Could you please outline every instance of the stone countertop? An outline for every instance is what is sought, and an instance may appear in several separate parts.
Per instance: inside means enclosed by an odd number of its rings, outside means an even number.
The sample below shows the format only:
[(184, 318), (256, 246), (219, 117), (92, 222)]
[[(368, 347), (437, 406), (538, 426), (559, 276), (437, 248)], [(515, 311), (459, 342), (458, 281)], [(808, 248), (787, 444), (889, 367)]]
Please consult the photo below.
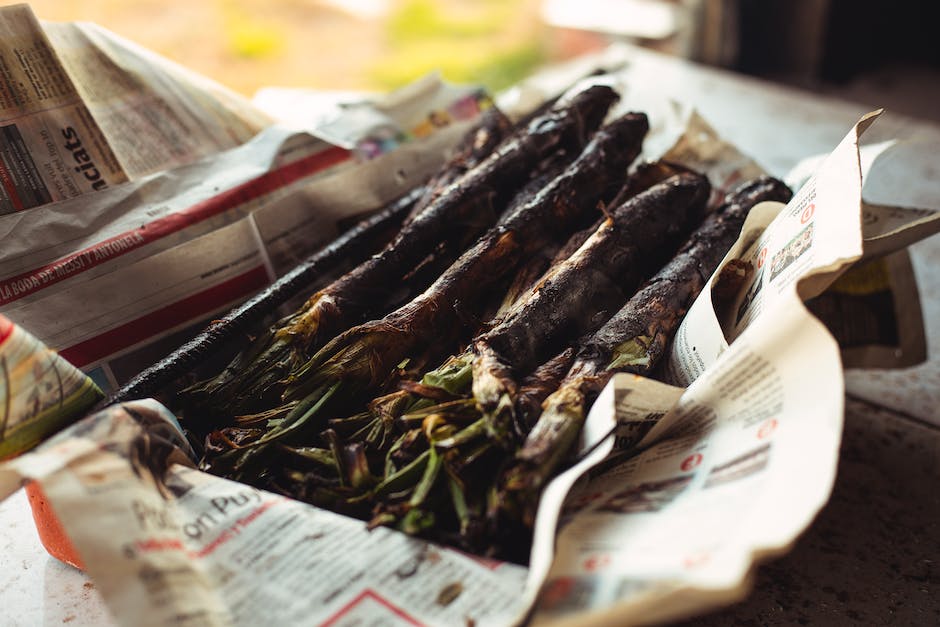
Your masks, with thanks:
[(0, 505), (0, 598), (4, 604), (0, 615), (0, 625), (11, 627), (66, 625), (92, 625), (105, 627), (113, 623), (103, 601), (92, 582), (84, 573), (49, 556), (40, 543), (31, 515), (25, 492), (21, 489)]
[[(706, 625), (879, 624), (940, 624), (940, 494), (934, 486), (940, 485), (940, 270), (940, 235), (910, 247), (921, 298), (930, 357), (923, 365), (896, 371), (847, 371), (846, 423), (837, 479), (831, 501), (789, 554), (758, 568), (753, 593), (741, 603), (693, 622)], [(868, 108), (703, 67), (632, 47), (628, 53), (627, 84), (692, 104), (724, 136), (776, 175), (783, 175), (804, 157), (829, 152)], [(106, 625), (112, 622), (93, 584), (84, 574), (49, 557), (38, 542), (23, 491), (0, 504), (0, 597), (4, 605), (0, 625)], [(913, 150), (926, 158), (915, 161), (894, 180), (883, 181), (873, 202), (940, 208), (940, 126), (887, 113), (866, 135), (865, 144), (896, 138), (909, 140)]]

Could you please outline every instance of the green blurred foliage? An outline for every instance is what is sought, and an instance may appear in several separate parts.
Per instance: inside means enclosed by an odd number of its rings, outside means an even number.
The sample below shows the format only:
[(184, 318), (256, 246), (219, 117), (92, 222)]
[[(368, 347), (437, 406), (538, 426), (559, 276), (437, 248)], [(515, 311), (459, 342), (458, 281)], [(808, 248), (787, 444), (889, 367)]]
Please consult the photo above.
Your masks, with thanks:
[(270, 59), (278, 56), (283, 50), (287, 34), (284, 28), (272, 21), (259, 19), (256, 13), (250, 11), (236, 0), (224, 0), (220, 3), (227, 51), (237, 58), (257, 60)]
[(328, 89), (386, 91), (437, 69), (449, 80), (482, 84), (495, 91), (524, 78), (549, 57), (542, 41), (547, 31), (538, 15), (542, 0), (388, 0), (388, 13), (363, 17), (325, 0), (29, 0), (39, 18), (53, 21), (90, 20), (251, 97), (259, 87), (272, 85)]
[(387, 27), (389, 41), (393, 45), (410, 45), (417, 41), (429, 39), (447, 39), (490, 36), (499, 32), (499, 27), (510, 15), (514, 2), (478, 2), (480, 9), (462, 17), (451, 15), (443, 8), (441, 3), (430, 0), (406, 0), (389, 16)]
[(530, 22), (519, 23), (520, 7), (531, 3), (524, 0), (482, 0), (475, 2), (435, 2), (431, 0), (404, 0), (390, 15), (385, 28), (389, 52), (373, 66), (369, 76), (379, 87), (385, 89), (398, 87), (431, 71), (439, 70), (445, 79), (457, 82), (479, 83), (494, 91), (512, 85), (532, 72), (546, 58), (537, 27)]

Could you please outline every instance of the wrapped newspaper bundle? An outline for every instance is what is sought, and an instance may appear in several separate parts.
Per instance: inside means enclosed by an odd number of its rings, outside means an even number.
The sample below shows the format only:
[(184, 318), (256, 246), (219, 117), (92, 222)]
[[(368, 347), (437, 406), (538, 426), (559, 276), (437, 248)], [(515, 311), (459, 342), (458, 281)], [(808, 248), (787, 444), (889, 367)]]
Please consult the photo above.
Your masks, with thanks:
[[(283, 130), (267, 131), (244, 146), (174, 171), (78, 199), (75, 221), (58, 207), (38, 207), (21, 214), (27, 236), (55, 223), (89, 248), (57, 250), (38, 274), (26, 272), (34, 251), (24, 244), (0, 260), (28, 290), (11, 308), (63, 342), (77, 361), (113, 384), (139, 369), (147, 337), (121, 336), (151, 314), (182, 311), (157, 333), (172, 332), (247, 296), (303, 257), (291, 236), (315, 234), (306, 205), (339, 207), (324, 223), (386, 205), (386, 210), (350, 231), (380, 253), (349, 275), (340, 263), (314, 284), (309, 275), (351, 242), (343, 237), (207, 328), (194, 342), (229, 328), (249, 349), (231, 360), (231, 347), (184, 378), (209, 377), (183, 392), (177, 375), (190, 344), (133, 381), (120, 400), (0, 467), (0, 495), (7, 496), (26, 480), (40, 487), (116, 619), (123, 623), (237, 625), (265, 622), (341, 624), (380, 617), (412, 624), (650, 622), (692, 614), (742, 596), (755, 558), (785, 550), (825, 503), (832, 485), (841, 432), (843, 392), (839, 345), (804, 305), (861, 259), (890, 253), (937, 230), (936, 213), (863, 205), (858, 140), (877, 114), (863, 117), (791, 201), (743, 206), (737, 195), (698, 227), (703, 207), (763, 172), (692, 113), (681, 120), (675, 143), (663, 140), (672, 118), (628, 113), (627, 104), (610, 107), (607, 125), (590, 137), (617, 95), (606, 76), (583, 83), (526, 121), (527, 140), (511, 133), (489, 158), (459, 151), (408, 213), (412, 200), (388, 203), (430, 175), (467, 124), (426, 135), (420, 120), (443, 108), (459, 121), (475, 119), (481, 99), (425, 83), (320, 128), (339, 146)], [(190, 285), (161, 301), (140, 284), (127, 298), (147, 304), (129, 317), (89, 315), (98, 326), (66, 328), (61, 315), (73, 302), (154, 273)], [(275, 367), (257, 397), (281, 405), (248, 405), (238, 368), (260, 357)], [(298, 295), (315, 295), (280, 322), (250, 318), (254, 327), (235, 327), (246, 315)], [(186, 400), (186, 427), (218, 426), (197, 453), (172, 412)], [(385, 146), (372, 130), (397, 117), (415, 141)], [(493, 534), (517, 525), (534, 527), (508, 556), (529, 566), (488, 557), (520, 536)], [(199, 217), (143, 243), (134, 223), (177, 225), (176, 214)], [(649, 126), (642, 156), (662, 160), (639, 167), (615, 185)], [(96, 252), (132, 260), (131, 268), (81, 266)], [(206, 306), (202, 296), (243, 282), (247, 271), (259, 281)], [(338, 398), (350, 406), (373, 399), (367, 411), (352, 415), (323, 410)], [(699, 244), (740, 235), (720, 261)], [(690, 311), (680, 326), (667, 313), (643, 309), (660, 301)], [(637, 376), (661, 356), (669, 384)], [(457, 526), (451, 537), (424, 538), (449, 516)], [(387, 452), (383, 475), (366, 456), (367, 446)], [(121, 296), (95, 304), (111, 315), (126, 308)], [(501, 455), (504, 461), (487, 472), (460, 473)], [(676, 280), (690, 287), (688, 297), (658, 288)], [(604, 142), (625, 139), (631, 150), (613, 156)], [(167, 403), (137, 399), (131, 391), (147, 389)], [(399, 218), (405, 223), (398, 236), (378, 234)], [(342, 327), (318, 338), (319, 320)], [(599, 102), (569, 118), (575, 102)], [(206, 254), (227, 253), (206, 272)], [(671, 345), (658, 336), (667, 327), (678, 332)], [(621, 232), (641, 228), (639, 243)], [(306, 475), (281, 463), (305, 463)], [(413, 243), (441, 245), (415, 253)], [(391, 381), (402, 388), (379, 398)], [(465, 229), (468, 214), (482, 219)], [(553, 305), (566, 316), (544, 314)]]
[[(381, 527), (369, 530), (366, 523), (194, 470), (193, 454), (169, 410), (151, 401), (128, 402), (102, 411), (0, 469), (0, 488), (9, 493), (24, 479), (37, 480), (57, 510), (87, 569), (118, 619), (160, 625), (187, 616), (199, 624), (248, 624), (262, 620), (336, 622), (380, 614), (431, 624), (470, 620), (483, 624), (506, 624), (528, 616), (537, 623), (625, 620), (651, 621), (691, 614), (741, 596), (754, 557), (784, 550), (825, 503), (833, 480), (841, 429), (843, 393), (838, 344), (802, 304), (860, 258), (871, 241), (890, 251), (883, 234), (863, 230), (857, 138), (872, 121), (872, 115), (860, 122), (788, 205), (765, 203), (752, 210), (737, 241), (690, 310), (669, 353), (669, 371), (682, 388), (630, 375), (616, 375), (594, 404), (579, 439), (577, 463), (548, 483), (539, 503), (528, 570), (511, 563), (483, 559)], [(810, 224), (815, 233), (799, 262), (782, 269), (760, 290), (751, 289), (771, 250), (786, 250)], [(715, 311), (712, 296), (714, 283), (731, 280), (744, 287), (727, 310)], [(693, 116), (686, 137), (706, 135), (709, 129)], [(753, 318), (729, 345), (734, 323), (748, 315)], [(912, 235), (895, 228), (900, 246)], [(681, 160), (682, 142), (667, 156)], [(591, 467), (590, 480), (576, 481)], [(913, 219), (911, 228), (930, 228)]]

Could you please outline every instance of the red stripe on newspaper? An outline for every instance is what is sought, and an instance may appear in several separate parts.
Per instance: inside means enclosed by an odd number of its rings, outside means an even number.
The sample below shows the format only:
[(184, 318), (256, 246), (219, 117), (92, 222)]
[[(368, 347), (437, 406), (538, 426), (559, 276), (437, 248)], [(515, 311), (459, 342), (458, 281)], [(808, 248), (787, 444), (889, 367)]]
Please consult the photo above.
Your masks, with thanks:
[(268, 284), (267, 272), (262, 265), (247, 272), (169, 305), (156, 310), (101, 334), (60, 351), (61, 356), (77, 367), (82, 367), (186, 322), (196, 319), (228, 303), (237, 301)]
[(81, 273), (180, 230), (224, 212), (235, 206), (265, 195), (305, 177), (349, 159), (351, 154), (348, 150), (337, 147), (330, 148), (271, 171), (185, 209), (153, 221), (140, 227), (109, 238), (43, 266), (0, 281), (0, 305), (8, 304), (53, 284)]
[(241, 533), (244, 528), (245, 528), (266, 511), (281, 501), (273, 500), (261, 505), (245, 516), (236, 520), (234, 524), (224, 530), (213, 540), (198, 551), (193, 551), (188, 554), (192, 557), (203, 558), (213, 553), (219, 548)]
[[(341, 619), (345, 618), (367, 600), (372, 600), (408, 624), (422, 627), (423, 624), (408, 614), (403, 610), (390, 602), (372, 590), (367, 588), (340, 609), (332, 616), (319, 625), (322, 627), (331, 627), (337, 624)], [(364, 608), (363, 613), (374, 620), (378, 617), (374, 609)]]
[(0, 180), (13, 207), (15, 212), (23, 210), (24, 208), (20, 199), (14, 183), (8, 169), (2, 159), (0, 159)]

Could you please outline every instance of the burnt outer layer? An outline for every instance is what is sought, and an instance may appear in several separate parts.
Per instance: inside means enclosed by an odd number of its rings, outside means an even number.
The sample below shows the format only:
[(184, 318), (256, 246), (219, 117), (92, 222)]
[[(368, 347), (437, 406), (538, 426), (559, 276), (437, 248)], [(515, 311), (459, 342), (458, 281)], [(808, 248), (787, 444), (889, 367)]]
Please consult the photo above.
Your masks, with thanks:
[[(567, 373), (575, 357), (575, 349), (567, 348), (538, 367), (520, 382), (515, 403), (515, 423), (521, 434), (529, 430), (541, 412), (541, 406), (546, 397), (557, 388)], [(619, 206), (627, 200), (674, 175), (693, 171), (688, 168), (661, 161), (640, 163), (610, 204), (611, 207)], [(606, 217), (596, 222), (591, 226), (575, 233), (556, 253), (550, 267), (560, 264), (573, 255), (602, 224)]]
[(452, 154), (444, 165), (427, 183), (423, 194), (412, 210), (407, 222), (409, 222), (431, 204), (453, 183), (489, 156), (493, 151), (511, 132), (512, 122), (495, 106), (483, 112), (475, 125), (463, 136), (455, 147)]
[[(657, 366), (683, 317), (736, 239), (751, 208), (762, 201), (788, 202), (793, 193), (782, 181), (766, 176), (748, 182), (728, 194), (722, 207), (708, 217), (683, 245), (674, 258), (643, 286), (632, 299), (583, 345), (568, 377), (583, 376), (593, 377), (586, 385), (595, 396), (615, 372), (628, 372), (645, 375)], [(637, 363), (614, 365), (618, 348), (631, 341), (636, 342), (635, 346), (645, 348)]]
[(674, 258), (640, 289), (627, 304), (582, 345), (572, 366), (559, 388), (545, 400), (543, 412), (516, 454), (516, 462), (501, 475), (501, 487), (507, 510), (531, 524), (541, 487), (566, 457), (576, 441), (588, 408), (603, 387), (616, 372), (648, 373), (659, 361), (682, 318), (738, 235), (750, 208), (764, 200), (788, 201), (792, 192), (782, 183), (767, 176), (746, 184), (728, 196), (724, 205), (708, 217), (684, 244)]
[[(474, 341), (474, 395), (485, 409), (491, 409), (504, 393), (515, 394), (514, 372), (526, 372), (557, 349), (559, 336), (583, 333), (605, 307), (619, 307), (649, 272), (651, 263), (666, 250), (673, 250), (683, 236), (700, 217), (710, 193), (709, 181), (700, 175), (682, 174), (653, 187), (614, 209), (609, 217), (572, 257), (554, 268), (536, 287), (532, 294), (500, 324)], [(491, 386), (491, 375), (501, 381)]]
[(569, 347), (539, 366), (521, 381), (515, 403), (515, 410), (518, 422), (525, 433), (531, 428), (541, 411), (542, 402), (556, 389), (569, 370), (575, 357), (576, 351), (574, 347)]
[[(360, 325), (342, 334), (329, 343), (300, 371), (286, 398), (302, 397), (325, 377), (351, 378), (374, 385), (414, 348), (423, 343), (444, 341), (460, 332), (460, 307), (472, 307), (481, 300), (487, 289), (513, 270), (524, 257), (540, 249), (546, 241), (562, 239), (585, 212), (591, 210), (612, 181), (623, 177), (628, 164), (639, 154), (648, 125), (644, 114), (628, 114), (601, 129), (572, 164), (528, 201), (512, 209), (495, 226), (464, 254), (428, 289), (409, 303), (381, 319)], [(346, 365), (354, 355), (361, 368), (332, 370), (329, 363), (342, 356)], [(320, 375), (313, 374), (322, 367)]]
[[(211, 380), (190, 389), (186, 401), (225, 416), (255, 412), (279, 397), (290, 374), (302, 365), (309, 355), (340, 331), (385, 310), (383, 306), (405, 275), (441, 246), (465, 246), (496, 220), (494, 208), (504, 203), (524, 182), (540, 162), (552, 152), (580, 148), (586, 134), (599, 126), (610, 105), (619, 97), (612, 89), (598, 86), (578, 92), (491, 150), (494, 139), (503, 135), (506, 120), (496, 112), (484, 116), (477, 127), (466, 135), (456, 156), (443, 170), (433, 190), (420, 201), (426, 206), (411, 217), (386, 247), (310, 297), (300, 309), (247, 348), (228, 367)], [(477, 165), (466, 170), (467, 160)]]
[(434, 195), (423, 210), (412, 218), (385, 249), (316, 294), (308, 301), (307, 310), (288, 332), (299, 336), (313, 348), (350, 324), (399, 279), (442, 241), (454, 236), (466, 238), (468, 228), (480, 232), (487, 227), (487, 213), (491, 223), (497, 218), (493, 209), (502, 206), (525, 181), (540, 161), (556, 150), (577, 150), (591, 132), (599, 126), (608, 108), (618, 97), (612, 89), (602, 86), (593, 86), (559, 103), (551, 110), (505, 140), (486, 158)]
[[(321, 299), (315, 295), (297, 311), (277, 323), (267, 332), (261, 334), (222, 371), (212, 378), (182, 392), (185, 403), (200, 407), (200, 413), (213, 412), (229, 415), (252, 411), (280, 393), (280, 382), (296, 364), (302, 363), (310, 334), (322, 329), (328, 333), (330, 323), (340, 323), (332, 298)], [(396, 230), (368, 252), (372, 252), (387, 245), (437, 198), (443, 190), (468, 170), (481, 162), (509, 133), (511, 124), (504, 114), (494, 107), (485, 112), (460, 140), (451, 156), (425, 186), (408, 194), (410, 200), (407, 216), (395, 221)], [(416, 259), (413, 265), (400, 269), (399, 280), (405, 279), (398, 288), (411, 286), (424, 275), (421, 266), (427, 259)], [(467, 243), (442, 239), (437, 246), (426, 251), (429, 258), (440, 260)], [(393, 283), (387, 283), (376, 291), (370, 305), (372, 309), (388, 305), (386, 297), (394, 295)], [(356, 263), (345, 276), (355, 275), (360, 265), (374, 265), (377, 260), (358, 256)], [(326, 288), (337, 289), (343, 281), (342, 277)], [(350, 315), (365, 313), (365, 308), (350, 311)], [(293, 295), (306, 285), (297, 285)], [(411, 255), (416, 256), (422, 251), (414, 250)]]

